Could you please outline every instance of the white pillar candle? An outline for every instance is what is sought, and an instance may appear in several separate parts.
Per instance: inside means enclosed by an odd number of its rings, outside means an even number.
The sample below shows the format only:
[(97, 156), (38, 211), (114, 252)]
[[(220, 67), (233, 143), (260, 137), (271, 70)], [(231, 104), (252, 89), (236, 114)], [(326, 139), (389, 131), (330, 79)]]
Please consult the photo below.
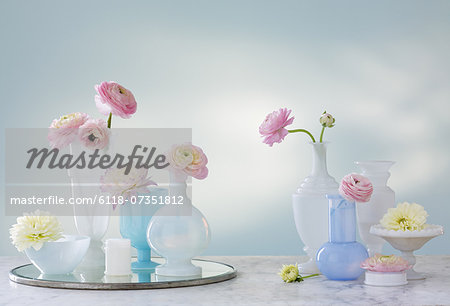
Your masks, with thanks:
[(106, 266), (105, 275), (114, 276), (127, 275), (131, 275), (131, 244), (129, 239), (106, 239), (105, 251), (106, 255), (105, 258), (106, 262)]
[(132, 281), (132, 275), (113, 276), (109, 275), (105, 275), (103, 279), (105, 283), (131, 283)]

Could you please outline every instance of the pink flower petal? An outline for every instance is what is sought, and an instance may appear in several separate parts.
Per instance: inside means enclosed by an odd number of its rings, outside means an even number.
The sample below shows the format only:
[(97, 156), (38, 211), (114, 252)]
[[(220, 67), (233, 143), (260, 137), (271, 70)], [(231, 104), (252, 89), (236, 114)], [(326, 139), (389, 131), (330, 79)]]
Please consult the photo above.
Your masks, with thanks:
[(267, 115), (263, 123), (260, 125), (259, 130), (260, 133), (263, 138), (263, 142), (271, 146), (275, 143), (280, 143), (285, 138), (288, 133), (287, 129), (285, 127), (293, 123), (294, 117), (289, 118), (291, 111), (286, 108), (281, 108), (277, 111), (275, 111)]

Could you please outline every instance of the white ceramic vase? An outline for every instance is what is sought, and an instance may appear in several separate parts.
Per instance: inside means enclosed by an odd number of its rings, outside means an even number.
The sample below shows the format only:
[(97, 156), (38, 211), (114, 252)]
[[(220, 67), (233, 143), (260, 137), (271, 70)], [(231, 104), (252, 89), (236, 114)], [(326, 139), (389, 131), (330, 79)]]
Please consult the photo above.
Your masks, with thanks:
[(369, 256), (373, 256), (377, 253), (382, 253), (383, 246), (386, 240), (374, 235), (369, 232), (372, 225), (378, 224), (388, 209), (395, 206), (395, 194), (393, 190), (387, 186), (387, 182), (390, 176), (389, 170), (394, 163), (391, 161), (357, 161), (356, 163), (361, 169), (361, 174), (369, 179), (373, 185), (373, 193), (369, 202), (365, 203), (358, 203), (357, 208), (357, 219), (360, 238), (361, 238), (368, 250)]
[(187, 195), (186, 190), (187, 186), (186, 182), (187, 176), (184, 174), (178, 174), (171, 171), (169, 193), (171, 201), (175, 199), (178, 203), (182, 198), (182, 204), (167, 204), (157, 211), (150, 221), (147, 232), (147, 240), (151, 248), (157, 253), (164, 257), (166, 261), (163, 265), (156, 267), (155, 272), (157, 275), (168, 276), (188, 276), (199, 275), (203, 272), (201, 268), (192, 264), (192, 258), (202, 253), (207, 247), (210, 241), (210, 231), (208, 222), (201, 212), (193, 206), (191, 201)]
[(300, 186), (293, 195), (293, 210), (296, 227), (299, 235), (304, 244), (304, 250), (307, 254), (309, 258), (307, 262), (299, 264), (300, 273), (318, 273), (319, 271), (316, 262), (316, 255), (317, 251), (324, 243), (328, 241), (328, 201), (325, 194), (338, 194), (338, 184), (333, 177), (328, 174), (326, 161), (327, 143), (311, 143), (312, 147), (313, 157), (312, 171), (310, 175), (304, 179)]

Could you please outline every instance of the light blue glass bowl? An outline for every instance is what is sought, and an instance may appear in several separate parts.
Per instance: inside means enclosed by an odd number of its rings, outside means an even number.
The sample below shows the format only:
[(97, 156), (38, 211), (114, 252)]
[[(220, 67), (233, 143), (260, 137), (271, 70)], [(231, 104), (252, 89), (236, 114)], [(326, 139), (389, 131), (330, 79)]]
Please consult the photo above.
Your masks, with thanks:
[(44, 243), (41, 249), (37, 250), (31, 247), (24, 251), (32, 263), (40, 270), (42, 274), (65, 274), (70, 273), (80, 264), (88, 249), (90, 242), (90, 237), (77, 235), (64, 235), (64, 237), (56, 241)]

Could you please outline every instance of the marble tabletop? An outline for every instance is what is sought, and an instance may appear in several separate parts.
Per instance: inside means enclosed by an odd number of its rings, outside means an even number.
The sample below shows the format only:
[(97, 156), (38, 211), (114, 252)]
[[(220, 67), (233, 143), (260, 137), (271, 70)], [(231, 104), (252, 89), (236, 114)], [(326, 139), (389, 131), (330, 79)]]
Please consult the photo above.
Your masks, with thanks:
[(366, 305), (380, 304), (397, 305), (411, 305), (450, 304), (450, 255), (443, 256), (417, 256), (416, 270), (425, 274), (426, 280), (410, 281), (406, 286), (392, 287), (373, 287), (364, 285), (362, 278), (355, 281), (329, 281), (323, 276), (308, 279), (300, 283), (284, 283), (277, 274), (282, 264), (292, 264), (296, 262), (301, 262), (304, 258), (292, 256), (226, 256), (200, 257), (230, 264), (237, 268), (239, 274), (236, 278), (220, 283), (194, 287), (164, 289), (120, 291), (72, 290), (34, 287), (17, 284), (9, 280), (8, 274), (9, 270), (17, 266), (28, 262), (25, 257), (0, 257), (0, 305), (130, 305), (225, 305), (229, 304), (240, 305), (262, 305), (343, 304)]

